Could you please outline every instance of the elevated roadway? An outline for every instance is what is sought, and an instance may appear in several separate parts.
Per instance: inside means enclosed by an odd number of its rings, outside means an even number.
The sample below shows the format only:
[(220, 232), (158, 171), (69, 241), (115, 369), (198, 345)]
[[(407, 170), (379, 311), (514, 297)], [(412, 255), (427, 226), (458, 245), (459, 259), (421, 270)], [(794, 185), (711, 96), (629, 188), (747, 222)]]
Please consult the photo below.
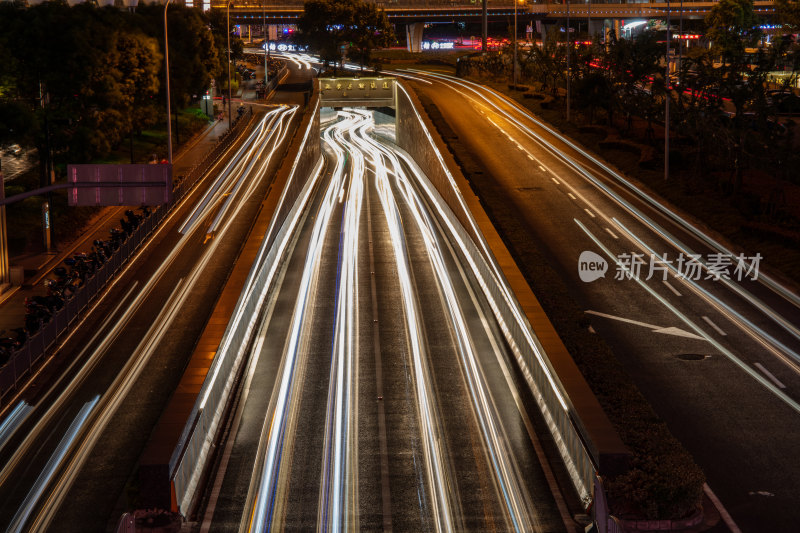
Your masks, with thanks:
[[(717, 2), (704, 0), (664, 1), (647, 2), (601, 1), (563, 3), (559, 2), (528, 2), (517, 6), (517, 15), (522, 22), (533, 19), (564, 20), (569, 12), (570, 18), (610, 19), (652, 18), (665, 17), (668, 8), (672, 16), (678, 17), (681, 13), (688, 18), (703, 18)], [(400, 24), (410, 24), (422, 22), (479, 22), (484, 14), (480, 2), (407, 2), (376, 3), (383, 7), (390, 22)], [(230, 11), (232, 20), (239, 24), (295, 24), (303, 11), (303, 1), (274, 3), (269, 2), (265, 5), (259, 1), (236, 1)], [(506, 1), (490, 2), (487, 6), (487, 18), (492, 21), (507, 20), (514, 15), (514, 3)], [(766, 17), (774, 13), (774, 0), (754, 0), (755, 12)], [(210, 3), (213, 8), (226, 9), (226, 3), (215, 0)]]

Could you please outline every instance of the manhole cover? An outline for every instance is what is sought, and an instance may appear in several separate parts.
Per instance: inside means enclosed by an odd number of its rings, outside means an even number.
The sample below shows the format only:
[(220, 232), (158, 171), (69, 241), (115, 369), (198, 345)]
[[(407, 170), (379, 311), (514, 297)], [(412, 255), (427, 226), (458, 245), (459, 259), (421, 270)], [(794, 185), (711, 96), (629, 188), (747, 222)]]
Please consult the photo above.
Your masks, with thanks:
[(702, 360), (708, 357), (708, 355), (689, 353), (679, 354), (675, 356), (679, 359), (689, 361), (695, 361)]

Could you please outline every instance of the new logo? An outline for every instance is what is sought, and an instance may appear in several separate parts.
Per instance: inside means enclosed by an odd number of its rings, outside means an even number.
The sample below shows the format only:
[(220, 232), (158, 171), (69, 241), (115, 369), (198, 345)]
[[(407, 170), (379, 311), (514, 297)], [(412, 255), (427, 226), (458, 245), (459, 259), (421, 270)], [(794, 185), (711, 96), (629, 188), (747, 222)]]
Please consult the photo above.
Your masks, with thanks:
[(592, 282), (602, 277), (605, 277), (605, 274), (608, 269), (608, 263), (603, 257), (596, 253), (591, 251), (583, 251), (579, 258), (578, 271), (580, 279), (584, 282)]

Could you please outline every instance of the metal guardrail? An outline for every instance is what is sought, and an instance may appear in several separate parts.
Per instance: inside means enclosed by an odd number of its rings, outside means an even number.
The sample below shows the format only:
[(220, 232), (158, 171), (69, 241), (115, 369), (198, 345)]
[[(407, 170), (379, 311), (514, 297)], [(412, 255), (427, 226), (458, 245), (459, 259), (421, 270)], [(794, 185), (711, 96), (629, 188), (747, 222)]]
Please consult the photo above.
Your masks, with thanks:
[(233, 316), (227, 326), (211, 366), (169, 463), (171, 487), (177, 508), (173, 510), (185, 516), (190, 510), (213, 443), (239, 369), (243, 363), (274, 275), (274, 270), (283, 259), (282, 246), (276, 246), (293, 228), (298, 212), (306, 205), (297, 198), (307, 198), (307, 189), (313, 186), (313, 180), (307, 178), (315, 173), (314, 167), (321, 164), (319, 145), (318, 99), (307, 127), (295, 159), (277, 211), (274, 215), (238, 299)]
[(62, 308), (55, 312), (36, 334), (30, 336), (21, 348), (15, 352), (0, 370), (0, 404), (6, 395), (20, 386), (29, 376), (55, 342), (68, 333), (78, 317), (97, 297), (117, 272), (151, 235), (165, 217), (191, 190), (199, 180), (227, 148), (235, 141), (239, 134), (252, 119), (252, 113), (247, 120), (237, 120), (229, 131), (225, 133), (199, 163), (195, 164), (188, 173), (174, 184), (172, 201), (168, 204), (161, 205), (152, 210), (150, 216), (143, 219), (135, 230), (126, 239), (107, 261), (100, 266), (69, 299), (65, 300)]

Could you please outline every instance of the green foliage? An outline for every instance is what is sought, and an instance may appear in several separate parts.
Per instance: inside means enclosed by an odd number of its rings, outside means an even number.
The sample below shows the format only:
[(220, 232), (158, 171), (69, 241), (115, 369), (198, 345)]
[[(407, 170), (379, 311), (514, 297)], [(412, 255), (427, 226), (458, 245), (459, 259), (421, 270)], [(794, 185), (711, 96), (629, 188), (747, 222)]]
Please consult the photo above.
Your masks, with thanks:
[[(163, 5), (142, 5), (133, 13), (112, 8), (98, 8), (88, 3), (71, 7), (64, 2), (52, 1), (29, 7), (16, 3), (0, 2), (0, 18), (4, 21), (0, 36), (0, 144), (17, 143), (38, 148), (41, 154), (47, 154), (47, 137), (56, 168), (62, 168), (64, 163), (79, 163), (105, 157), (126, 139), (132, 131), (139, 132), (163, 116), (165, 96), (163, 44)], [(212, 76), (220, 73), (218, 51), (204, 14), (198, 10), (173, 5), (169, 10), (170, 74), (172, 98), (176, 108), (188, 105), (189, 101), (208, 87)]]
[(304, 6), (304, 12), (298, 21), (299, 39), (313, 51), (319, 54), (323, 61), (336, 63), (341, 60), (343, 50), (349, 50), (359, 61), (362, 67), (369, 65), (372, 49), (387, 46), (394, 40), (394, 33), (384, 11), (377, 8), (375, 4), (363, 2), (362, 0), (307, 0)]

